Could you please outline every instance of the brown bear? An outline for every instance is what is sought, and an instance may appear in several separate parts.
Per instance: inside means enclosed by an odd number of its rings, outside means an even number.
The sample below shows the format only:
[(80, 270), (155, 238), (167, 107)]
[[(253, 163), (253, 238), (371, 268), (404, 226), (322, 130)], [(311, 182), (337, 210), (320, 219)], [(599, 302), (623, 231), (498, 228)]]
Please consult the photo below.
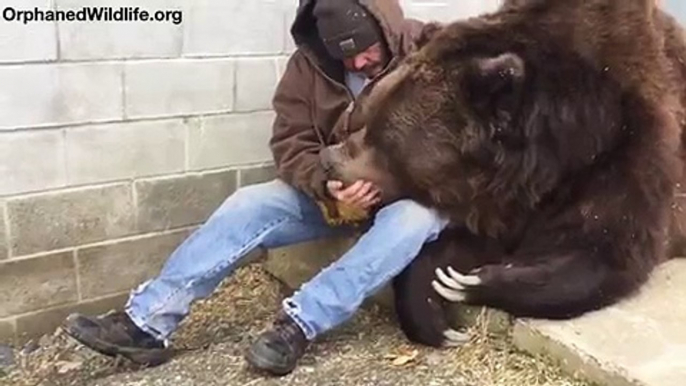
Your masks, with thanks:
[(570, 318), (605, 307), (631, 295), (646, 281), (655, 266), (671, 256), (672, 233), (680, 229), (673, 224), (672, 210), (683, 168), (682, 142), (686, 48), (679, 24), (648, 0), (514, 0), (493, 13), (436, 27), (432, 24), (424, 45), (374, 86), (358, 107), (366, 127), (346, 142), (322, 151), (322, 160), (334, 177), (350, 182), (363, 177), (381, 185), (386, 201), (409, 197), (450, 217), (452, 224), (437, 241), (426, 245), (412, 264), (393, 280), (400, 326), (411, 340), (435, 346), (451, 343), (442, 307), (446, 300), (496, 307), (513, 315), (540, 318)]

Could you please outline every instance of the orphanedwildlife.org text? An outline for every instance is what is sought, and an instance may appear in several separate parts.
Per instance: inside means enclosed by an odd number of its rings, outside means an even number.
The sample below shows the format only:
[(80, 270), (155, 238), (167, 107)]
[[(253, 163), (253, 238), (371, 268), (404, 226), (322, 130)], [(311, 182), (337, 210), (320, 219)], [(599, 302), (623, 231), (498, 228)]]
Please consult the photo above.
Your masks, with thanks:
[(7, 22), (19, 22), (25, 24), (36, 22), (49, 22), (53, 21), (70, 22), (170, 22), (177, 25), (182, 23), (183, 15), (182, 10), (161, 10), (151, 11), (137, 7), (84, 7), (76, 9), (57, 10), (49, 9), (41, 9), (37, 7), (30, 9), (19, 9), (12, 7), (3, 7), (0, 19)]

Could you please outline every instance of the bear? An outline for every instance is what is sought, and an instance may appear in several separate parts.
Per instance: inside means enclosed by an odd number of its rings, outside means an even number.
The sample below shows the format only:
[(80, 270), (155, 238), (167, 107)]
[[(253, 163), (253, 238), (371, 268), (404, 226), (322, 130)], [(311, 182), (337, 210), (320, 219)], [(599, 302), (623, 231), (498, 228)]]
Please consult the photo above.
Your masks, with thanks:
[(400, 327), (411, 341), (437, 347), (462, 343), (463, 338), (448, 327), (443, 306), (453, 302), (498, 308), (516, 317), (567, 319), (609, 306), (634, 294), (647, 280), (655, 267), (676, 254), (675, 240), (684, 240), (672, 210), (683, 174), (684, 160), (683, 148), (686, 65), (686, 46), (680, 25), (650, 0), (508, 0), (495, 12), (442, 25), (432, 25), (419, 49), (405, 58), (358, 101), (357, 109), (363, 123), (345, 142), (322, 150), (321, 160), (331, 177), (348, 183), (363, 177), (381, 186), (384, 204), (405, 197), (435, 209), (452, 221), (436, 241), (426, 244), (412, 263), (392, 281)]

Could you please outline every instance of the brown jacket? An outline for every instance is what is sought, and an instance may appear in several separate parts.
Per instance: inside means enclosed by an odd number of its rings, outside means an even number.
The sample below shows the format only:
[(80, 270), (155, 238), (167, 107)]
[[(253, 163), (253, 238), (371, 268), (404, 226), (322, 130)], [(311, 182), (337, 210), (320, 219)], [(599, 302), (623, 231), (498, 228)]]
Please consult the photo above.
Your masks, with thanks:
[[(318, 152), (325, 146), (342, 141), (349, 133), (348, 118), (353, 99), (344, 82), (344, 69), (341, 62), (332, 60), (326, 53), (323, 45), (317, 34), (312, 12), (315, 0), (301, 0), (291, 32), (297, 48), (289, 60), (283, 76), (278, 85), (273, 100), (273, 105), (276, 115), (270, 144), (278, 174), (281, 179), (316, 199), (325, 200), (329, 198), (325, 186), (325, 173), (319, 162)], [(405, 19), (397, 0), (358, 0), (378, 21), (384, 33), (392, 59), (387, 68), (413, 49), (415, 39), (419, 36), (422, 25), (418, 20)], [(372, 81), (366, 87), (371, 87)]]

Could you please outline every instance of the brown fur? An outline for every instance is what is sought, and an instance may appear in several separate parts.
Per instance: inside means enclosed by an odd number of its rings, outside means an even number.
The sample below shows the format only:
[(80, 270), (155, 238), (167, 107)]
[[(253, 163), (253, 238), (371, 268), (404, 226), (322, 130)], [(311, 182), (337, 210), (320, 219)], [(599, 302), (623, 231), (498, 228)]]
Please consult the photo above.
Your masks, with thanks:
[[(454, 227), (445, 231), (439, 240), (426, 246), (419, 257), (395, 281), (400, 324), (411, 339), (433, 345), (441, 344), (445, 325), (438, 296), (430, 287), (435, 268), (451, 266), (461, 272), (477, 275), (483, 284), (468, 290), (466, 302), (501, 308), (516, 315), (549, 318), (568, 318), (609, 305), (630, 295), (644, 283), (655, 266), (669, 257), (670, 232), (681, 231), (674, 225), (671, 212), (683, 168), (682, 139), (685, 101), (686, 48), (680, 27), (648, 0), (509, 0), (499, 12), (433, 29), (421, 50), (402, 63), (395, 74), (380, 82), (367, 100), (365, 148), (373, 154), (373, 168), (393, 177), (397, 197), (410, 197), (451, 217)], [(341, 174), (345, 157), (332, 165)]]

